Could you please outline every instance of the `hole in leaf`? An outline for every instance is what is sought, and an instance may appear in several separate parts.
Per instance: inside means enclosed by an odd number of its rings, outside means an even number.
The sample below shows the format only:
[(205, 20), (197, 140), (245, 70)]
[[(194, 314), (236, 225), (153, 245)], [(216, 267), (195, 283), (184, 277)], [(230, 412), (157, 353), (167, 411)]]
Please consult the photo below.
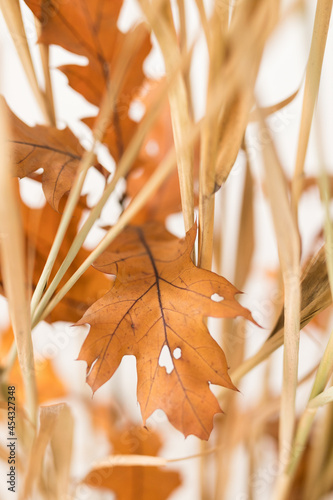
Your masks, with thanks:
[(216, 302), (220, 302), (224, 300), (224, 297), (223, 297), (216, 293), (215, 292), (212, 296), (211, 294), (211, 299)]
[(173, 353), (173, 357), (176, 359), (180, 359), (182, 354), (182, 352), (180, 348), (178, 347), (174, 349)]
[(96, 364), (98, 360), (98, 358), (94, 360), (90, 367), (87, 367), (87, 369), (86, 376), (88, 377), (92, 371), (94, 367), (95, 363)]
[(159, 358), (159, 366), (164, 367), (166, 368), (166, 372), (169, 374), (173, 371), (174, 367), (171, 355), (169, 348), (165, 345), (164, 345), (161, 351)]

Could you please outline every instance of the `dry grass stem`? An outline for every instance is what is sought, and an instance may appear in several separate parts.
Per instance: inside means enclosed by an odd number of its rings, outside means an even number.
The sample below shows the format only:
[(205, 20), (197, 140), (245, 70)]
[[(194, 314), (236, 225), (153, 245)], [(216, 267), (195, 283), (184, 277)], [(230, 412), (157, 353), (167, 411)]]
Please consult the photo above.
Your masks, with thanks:
[[(44, 91), (46, 104), (48, 112), (48, 116), (50, 121), (50, 125), (56, 127), (56, 119), (54, 103), (53, 95), (53, 91), (51, 78), (49, 64), (49, 46), (39, 43), (39, 48), (42, 66), (43, 72), (45, 89)], [(38, 38), (41, 34), (42, 28), (39, 20), (35, 17), (35, 24)]]
[[(189, 105), (190, 96), (188, 96), (186, 85), (182, 74), (178, 72), (173, 86), (171, 86), (169, 93), (169, 98), (176, 151), (183, 213), (184, 217), (185, 229), (187, 231), (191, 228), (194, 222), (193, 170), (193, 148), (189, 145), (187, 149), (184, 147), (184, 143), (189, 144), (188, 138), (191, 132), (192, 124)], [(144, 0), (140, 0), (140, 4), (145, 15), (150, 23), (162, 51), (166, 68), (166, 74), (168, 78), (178, 69), (181, 56), (179, 49), (170, 6), (168, 2), (164, 2), (161, 8), (161, 15), (157, 16), (151, 16), (151, 6)]]
[(307, 65), (302, 113), (295, 166), (292, 187), (292, 203), (294, 215), (297, 215), (297, 208), (303, 185), (303, 171), (312, 122), (315, 105), (317, 98), (327, 37), (330, 20), (333, 0), (318, 0), (309, 57)]
[[(280, 428), (280, 459), (283, 464), (287, 451), (291, 449), (295, 422), (295, 402), (297, 383), (300, 318), (301, 299), (300, 278), (300, 245), (298, 231), (290, 208), (284, 175), (272, 142), (268, 142), (263, 149), (264, 164), (266, 172), (265, 181), (271, 208), (274, 225), (277, 238), (279, 257), (283, 277), (285, 298), (284, 315), (285, 319), (284, 330), (284, 361), (283, 384), (281, 403)], [(260, 125), (261, 130), (268, 134), (268, 130), (263, 120)]]

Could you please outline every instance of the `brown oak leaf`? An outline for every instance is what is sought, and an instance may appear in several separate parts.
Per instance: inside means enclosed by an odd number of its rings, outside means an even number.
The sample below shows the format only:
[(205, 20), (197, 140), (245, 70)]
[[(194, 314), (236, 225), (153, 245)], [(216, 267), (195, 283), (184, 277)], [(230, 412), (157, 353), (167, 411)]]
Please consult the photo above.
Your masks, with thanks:
[[(178, 472), (163, 469), (155, 467), (131, 466), (111, 466), (109, 467), (99, 467), (94, 469), (88, 473), (83, 482), (91, 487), (104, 488), (113, 491), (116, 495), (117, 500), (127, 500), (137, 498), (140, 490), (140, 498), (143, 500), (166, 500), (170, 495), (181, 483), (180, 477)], [(112, 439), (113, 453), (125, 455), (129, 454), (157, 456), (162, 444), (158, 435), (140, 427), (128, 425), (125, 429), (115, 432)]]
[[(196, 225), (188, 232), (185, 239), (178, 239), (166, 231), (164, 226), (155, 222), (140, 227), (132, 226), (127, 228), (96, 261), (95, 267), (105, 273), (115, 274), (116, 278), (111, 290), (88, 309), (77, 325), (90, 324), (91, 328), (79, 354), (79, 359), (87, 361), (87, 381), (94, 392), (114, 374), (124, 355), (135, 355), (137, 362), (138, 384), (138, 397), (144, 422), (158, 408), (164, 410), (171, 423), (185, 435), (193, 434), (207, 440), (213, 427), (213, 415), (222, 411), (209, 386), (210, 383), (234, 389), (227, 371), (228, 367), (223, 351), (211, 336), (204, 322), (204, 317), (230, 317), (243, 316), (252, 320), (250, 312), (239, 304), (234, 297), (238, 290), (225, 279), (214, 273), (194, 267), (190, 257), (196, 234)], [(166, 346), (172, 361), (172, 370), (169, 374), (159, 363), (161, 351)], [(213, 300), (214, 293), (219, 295), (220, 301)]]
[(8, 139), (11, 145), (11, 151), (13, 159), (13, 174), (19, 178), (28, 177), (35, 177), (35, 172), (41, 168), (43, 169), (42, 182), (43, 191), (48, 202), (55, 210), (59, 211), (59, 206), (62, 199), (70, 190), (74, 180), (79, 162), (82, 158), (84, 151), (78, 140), (68, 127), (60, 131), (53, 127), (38, 125), (31, 127), (22, 122), (10, 109), (3, 99), (3, 103), (6, 107), (9, 119), (9, 135)]
[[(131, 37), (139, 41), (134, 46), (128, 67), (121, 84), (118, 97), (115, 103), (107, 133), (111, 153), (116, 162), (122, 154), (129, 139), (129, 133), (136, 125), (128, 115), (128, 110), (134, 95), (142, 84), (145, 77), (142, 68), (143, 63), (151, 49), (150, 34), (144, 24), (140, 24), (125, 34), (117, 28), (118, 17), (124, 0), (78, 0), (62, 2), (44, 2), (40, 0), (25, 0), (27, 4), (34, 13), (42, 22), (42, 33), (39, 39), (39, 43), (60, 45), (67, 50), (86, 57), (88, 61), (88, 65), (66, 65), (59, 68), (67, 77), (71, 87), (78, 92), (94, 105), (99, 106), (109, 83), (112, 79), (113, 73), (125, 42), (129, 42)], [(96, 118), (89, 118), (83, 121), (92, 128)]]

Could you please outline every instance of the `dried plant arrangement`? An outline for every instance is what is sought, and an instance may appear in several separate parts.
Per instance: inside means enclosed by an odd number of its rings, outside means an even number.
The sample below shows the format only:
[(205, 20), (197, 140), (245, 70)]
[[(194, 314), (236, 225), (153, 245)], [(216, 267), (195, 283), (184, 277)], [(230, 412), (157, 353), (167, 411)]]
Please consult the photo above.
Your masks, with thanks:
[[(24, 500), (142, 499), (147, 500), (327, 500), (333, 497), (333, 338), (332, 331), (333, 235), (331, 216), (332, 157), (329, 55), (333, 49), (329, 30), (333, 0), (206, 0), (0, 0), (0, 25), (5, 37), (0, 39), (0, 155), (0, 329), (0, 441), (1, 498)], [(14, 82), (20, 90), (16, 99), (7, 82), (16, 77), (7, 65), (4, 49), (15, 50), (23, 81)]]

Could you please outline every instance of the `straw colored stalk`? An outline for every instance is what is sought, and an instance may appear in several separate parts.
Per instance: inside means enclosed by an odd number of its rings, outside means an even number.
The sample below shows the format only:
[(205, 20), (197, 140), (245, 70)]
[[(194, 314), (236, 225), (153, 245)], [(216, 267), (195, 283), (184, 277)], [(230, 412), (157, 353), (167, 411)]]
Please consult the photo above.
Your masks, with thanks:
[(332, 8), (333, 0), (318, 0), (315, 18), (309, 57), (307, 65), (305, 85), (301, 120), (298, 143), (296, 160), (292, 185), (292, 202), (293, 212), (297, 217), (297, 210), (299, 199), (301, 195), (303, 183), (303, 175), (304, 165), (308, 144), (313, 116), (315, 105), (317, 98), (327, 37)]
[[(266, 174), (265, 183), (270, 203), (274, 226), (277, 239), (279, 258), (282, 271), (285, 297), (284, 310), (284, 349), (283, 372), (283, 383), (281, 401), (281, 410), (279, 434), (280, 448), (280, 464), (285, 460), (286, 454), (290, 452), (293, 436), (295, 420), (295, 402), (297, 383), (301, 299), (300, 295), (300, 246), (298, 230), (290, 208), (284, 175), (271, 139), (263, 147), (263, 156)], [(270, 136), (266, 124), (261, 120), (260, 125), (261, 133)]]
[[(56, 125), (56, 118), (54, 104), (52, 84), (49, 65), (49, 46), (41, 43), (39, 43), (39, 48), (42, 66), (43, 71), (45, 88), (44, 93), (49, 119), (50, 117), (50, 124), (55, 127)], [(35, 24), (38, 37), (41, 35), (42, 27), (40, 21), (35, 16)]]
[[(193, 167), (193, 148), (188, 139), (191, 132), (192, 123), (189, 106), (189, 97), (187, 93), (186, 85), (182, 74), (178, 73), (177, 74), (174, 84), (170, 87), (169, 96), (173, 132), (176, 151), (183, 215), (184, 215), (185, 230), (188, 231), (192, 226), (194, 222)], [(174, 27), (171, 9), (169, 2), (164, 2), (160, 9), (160, 15), (152, 15), (150, 3), (145, 0), (139, 0), (142, 9), (153, 30), (162, 52), (165, 64), (167, 77), (173, 75), (176, 67), (178, 67), (181, 56), (177, 40), (177, 35)], [(187, 148), (182, 147), (185, 143), (189, 145)], [(161, 2), (157, 2), (159, 7)]]
[[(101, 460), (94, 462), (91, 467), (91, 470), (96, 470), (103, 467), (130, 467), (136, 466), (140, 467), (144, 466), (151, 467), (161, 467), (178, 462), (185, 461), (201, 457), (203, 454), (196, 454), (178, 458), (167, 459), (163, 457), (159, 457), (150, 455), (137, 455), (133, 454), (129, 455), (114, 454), (107, 457)], [(216, 450), (216, 448), (210, 448), (204, 453), (207, 455), (214, 453)]]
[[(215, 170), (217, 158), (219, 133), (218, 130), (219, 115), (206, 117), (201, 136), (201, 149), (199, 179), (199, 248), (198, 263), (199, 267), (210, 270), (212, 262), (213, 248), (214, 216), (215, 190)], [(221, 64), (223, 58), (225, 47), (224, 39), (222, 35), (220, 21), (219, 17), (215, 13), (211, 20), (208, 33), (206, 33), (210, 67), (209, 68), (207, 96), (207, 107), (211, 98), (211, 88), (216, 85), (217, 79), (221, 72)], [(199, 10), (203, 27), (206, 21), (203, 13)]]
[(52, 124), (52, 117), (48, 108), (44, 94), (39, 86), (31, 56), (22, 18), (19, 0), (0, 0), (0, 7), (16, 48), (18, 54), (26, 75), (32, 91), (39, 107), (47, 124)]
[[(184, 0), (177, 0), (177, 3), (179, 15), (179, 21), (180, 25), (179, 34), (179, 39), (181, 55), (186, 56), (188, 44), (188, 36), (186, 22), (186, 9)], [(189, 114), (192, 120), (194, 114), (193, 110), (192, 91), (191, 81), (190, 74), (190, 67), (188, 64), (184, 69), (183, 74), (186, 91), (188, 98)]]
[[(322, 478), (325, 473), (325, 468), (331, 452), (333, 415), (333, 404), (329, 407), (325, 408), (325, 412), (321, 419), (316, 421), (314, 432), (313, 430), (314, 435), (308, 455), (308, 472), (305, 483), (304, 492), (305, 500), (310, 500), (320, 498), (320, 492), (324, 493), (326, 489), (322, 489), (323, 482)], [(318, 143), (318, 150), (320, 169), (318, 181), (325, 215), (324, 219), (325, 249), (328, 277), (332, 288), (333, 281), (333, 244), (332, 223), (330, 219), (330, 212), (329, 208), (331, 196), (330, 195), (330, 184), (329, 179), (324, 167), (325, 163), (323, 154), (322, 137), (319, 117), (317, 113), (317, 119), (315, 123), (316, 138)]]
[[(206, 116), (202, 129), (200, 145), (199, 196), (198, 252), (198, 267), (205, 269), (211, 270), (213, 252), (214, 216), (215, 194), (215, 168), (217, 159), (219, 127), (219, 114)], [(212, 104), (210, 100), (212, 95), (212, 90), (219, 82), (218, 78), (221, 73), (221, 64), (223, 63), (225, 47), (225, 37), (228, 24), (227, 15), (225, 15), (223, 26), (216, 9), (218, 4), (214, 4), (214, 12), (208, 24), (204, 6), (202, 0), (196, 0), (197, 5), (203, 30), (205, 34), (209, 57), (209, 65), (208, 84), (206, 102), (207, 110)], [(200, 462), (200, 498), (203, 500), (209, 497), (209, 488), (206, 471), (207, 469), (207, 461), (204, 454)], [(207, 448), (207, 443), (203, 442), (200, 445), (200, 450), (203, 454)], [(221, 451), (215, 455), (215, 459), (218, 463), (221, 458)], [(223, 28), (225, 32), (223, 36), (222, 32)], [(225, 10), (228, 12), (228, 5)]]
[(0, 108), (0, 145), (1, 157), (0, 180), (0, 203), (1, 267), (6, 295), (8, 299), (10, 316), (16, 343), (20, 367), (24, 384), (29, 417), (32, 423), (36, 423), (37, 399), (33, 349), (31, 337), (29, 307), (26, 278), (24, 237), (20, 212), (19, 199), (11, 173), (10, 158), (10, 152), (8, 144), (4, 139), (6, 136), (5, 109)]
[[(247, 277), (249, 273), (250, 269), (254, 246), (253, 222), (253, 183), (248, 163), (247, 163), (242, 202), (240, 221), (233, 282), (239, 289), (243, 289)], [(238, 415), (239, 410), (237, 407), (235, 394), (230, 393), (225, 405), (228, 409), (227, 415), (217, 423), (217, 445), (223, 445), (223, 449), (216, 455), (216, 470), (215, 499), (224, 498), (230, 475), (231, 458), (237, 441), (231, 436), (235, 433), (234, 422)], [(240, 366), (244, 359), (245, 339), (244, 333), (246, 328), (244, 321), (240, 320), (236, 324), (231, 320), (225, 319), (222, 324), (222, 346), (227, 358), (229, 367)]]
[[(332, 332), (319, 366), (311, 392), (308, 404), (303, 414), (297, 427), (296, 435), (294, 440), (291, 457), (286, 470), (286, 474), (280, 486), (278, 500), (283, 500), (287, 497), (294, 476), (306, 445), (313, 423), (318, 408), (323, 405), (333, 400), (332, 396), (333, 390), (331, 388), (323, 392), (333, 372), (333, 332)], [(320, 180), (321, 193), (325, 211), (325, 216), (324, 231), (326, 243), (324, 249), (326, 256), (328, 274), (331, 296), (333, 296), (333, 255), (332, 251), (333, 245), (333, 227), (330, 219), (329, 204), (330, 200), (327, 177), (324, 170), (322, 169)]]

